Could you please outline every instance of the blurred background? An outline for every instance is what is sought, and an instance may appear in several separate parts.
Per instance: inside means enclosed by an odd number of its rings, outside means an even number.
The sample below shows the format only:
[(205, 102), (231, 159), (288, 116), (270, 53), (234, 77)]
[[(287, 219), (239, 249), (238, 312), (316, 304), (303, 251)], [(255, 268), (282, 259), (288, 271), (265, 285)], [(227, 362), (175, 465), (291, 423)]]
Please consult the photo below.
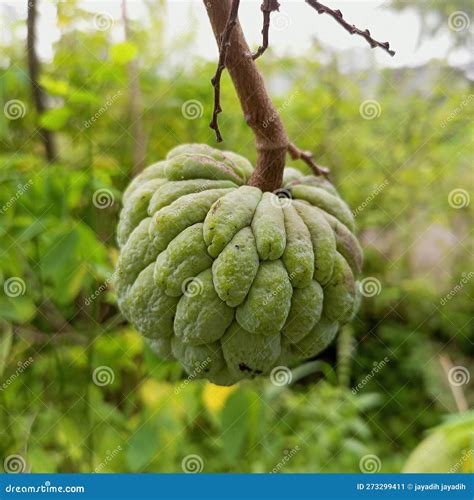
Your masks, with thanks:
[[(303, 2), (281, 1), (280, 13), (274, 15), (269, 50), (257, 61), (291, 138), (299, 147), (314, 151), (317, 162), (330, 167), (335, 184), (353, 209), (366, 256), (361, 313), (320, 358), (294, 370), (291, 385), (274, 385), (267, 378), (226, 388), (187, 378), (179, 364), (158, 359), (119, 314), (110, 280), (117, 254), (115, 228), (121, 204), (121, 193), (133, 175), (180, 143), (203, 142), (218, 147), (208, 125), (212, 109), (211, 79), (216, 67), (217, 51), (202, 2), (153, 0), (104, 2), (39, 0), (1, 1), (0, 6), (0, 281), (0, 470), (17, 472), (473, 472), (473, 317), (474, 276), (472, 243), (473, 131), (472, 4), (469, 0), (330, 2), (330, 6), (341, 9), (347, 19), (398, 51), (394, 59), (351, 36), (327, 16), (320, 16)], [(255, 160), (253, 137), (245, 124), (228, 75), (223, 76), (222, 146)], [(253, 48), (260, 42), (261, 16), (258, 1), (242, 2), (241, 22)], [(289, 165), (305, 170), (305, 164), (289, 161)]]

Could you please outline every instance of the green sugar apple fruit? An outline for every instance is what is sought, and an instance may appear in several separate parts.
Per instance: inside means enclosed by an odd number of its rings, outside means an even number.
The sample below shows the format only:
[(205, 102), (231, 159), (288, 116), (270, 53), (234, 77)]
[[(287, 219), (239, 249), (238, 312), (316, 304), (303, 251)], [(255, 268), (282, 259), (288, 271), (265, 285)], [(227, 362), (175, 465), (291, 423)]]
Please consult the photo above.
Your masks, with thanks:
[(232, 152), (223, 152), (201, 144), (176, 146), (165, 159), (147, 168), (134, 179), (125, 191), (118, 229), (119, 258), (115, 278), (119, 307), (125, 316), (147, 340), (151, 348), (160, 356), (167, 359), (177, 359), (193, 378), (206, 378), (217, 384), (230, 385), (242, 379), (269, 373), (275, 366), (288, 365), (316, 355), (331, 343), (341, 325), (352, 319), (358, 307), (359, 297), (355, 277), (361, 272), (362, 252), (354, 233), (354, 220), (350, 210), (331, 183), (321, 177), (305, 176), (294, 168), (285, 168), (283, 187), (279, 195), (246, 185), (254, 169), (248, 160)]

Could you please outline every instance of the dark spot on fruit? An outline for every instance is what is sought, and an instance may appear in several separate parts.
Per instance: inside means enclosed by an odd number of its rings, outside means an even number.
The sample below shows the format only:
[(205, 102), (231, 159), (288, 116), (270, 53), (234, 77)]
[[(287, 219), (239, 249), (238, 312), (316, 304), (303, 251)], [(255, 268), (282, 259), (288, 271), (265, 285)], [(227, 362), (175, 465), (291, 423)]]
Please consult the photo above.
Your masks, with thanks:
[(244, 363), (240, 363), (239, 366), (240, 371), (245, 372), (245, 371), (250, 372), (252, 372), (252, 370), (249, 366)]
[(240, 248), (240, 246), (239, 245), (235, 245), (235, 248), (239, 250)]

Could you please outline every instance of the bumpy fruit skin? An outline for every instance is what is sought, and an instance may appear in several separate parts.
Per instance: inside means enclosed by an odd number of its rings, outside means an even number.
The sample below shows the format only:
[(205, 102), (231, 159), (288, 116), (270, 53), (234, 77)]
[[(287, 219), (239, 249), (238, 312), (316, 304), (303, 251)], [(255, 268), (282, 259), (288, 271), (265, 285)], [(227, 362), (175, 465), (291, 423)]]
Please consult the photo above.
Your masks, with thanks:
[(235, 153), (223, 152), (201, 144), (184, 144), (170, 151), (166, 159), (147, 168), (134, 179), (125, 191), (117, 234), (120, 251), (115, 278), (119, 306), (126, 318), (143, 334), (151, 348), (164, 359), (177, 359), (193, 378), (206, 378), (219, 385), (231, 385), (240, 380), (266, 374), (279, 365), (288, 365), (317, 355), (332, 342), (341, 325), (351, 320), (357, 311), (359, 300), (356, 278), (362, 267), (362, 251), (354, 233), (354, 220), (350, 210), (331, 183), (319, 177), (307, 176), (290, 167), (285, 169), (283, 191), (291, 197), (281, 197), (246, 185), (254, 169), (249, 161)]

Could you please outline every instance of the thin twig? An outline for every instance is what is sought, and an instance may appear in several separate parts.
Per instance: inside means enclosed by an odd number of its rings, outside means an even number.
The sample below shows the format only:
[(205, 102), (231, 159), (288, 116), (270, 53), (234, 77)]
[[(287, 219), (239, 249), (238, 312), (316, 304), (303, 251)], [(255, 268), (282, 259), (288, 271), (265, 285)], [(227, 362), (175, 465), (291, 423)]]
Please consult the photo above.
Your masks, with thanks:
[(345, 20), (341, 11), (331, 9), (328, 7), (315, 0), (304, 0), (320, 14), (327, 14), (334, 18), (343, 28), (351, 34), (356, 34), (364, 38), (369, 44), (371, 48), (380, 47), (393, 57), (395, 55), (395, 51), (391, 50), (390, 47), (389, 42), (380, 42), (372, 38), (368, 29), (364, 30), (359, 29), (355, 26), (350, 24)]
[(214, 107), (210, 128), (214, 130), (216, 134), (216, 138), (217, 142), (222, 142), (223, 139), (218, 124), (218, 114), (222, 112), (220, 101), (220, 88), (222, 72), (223, 72), (226, 66), (226, 59), (228, 47), (230, 46), (230, 36), (234, 27), (237, 23), (237, 19), (240, 2), (240, 0), (232, 0), (232, 4), (225, 28), (220, 36), (219, 51), (219, 60), (215, 75), (211, 80), (211, 82), (214, 88)]
[(293, 143), (289, 143), (288, 148), (288, 152), (293, 160), (301, 160), (305, 162), (311, 169), (315, 175), (324, 177), (328, 178), (330, 172), (328, 168), (320, 166), (316, 164), (313, 158), (313, 154), (309, 151), (305, 151), (301, 150)]
[(263, 16), (263, 27), (261, 32), (262, 36), (262, 45), (258, 49), (252, 56), (254, 60), (261, 56), (265, 52), (268, 47), (269, 43), (269, 38), (270, 18), (271, 12), (279, 10), (280, 5), (277, 0), (262, 0), (261, 9)]

